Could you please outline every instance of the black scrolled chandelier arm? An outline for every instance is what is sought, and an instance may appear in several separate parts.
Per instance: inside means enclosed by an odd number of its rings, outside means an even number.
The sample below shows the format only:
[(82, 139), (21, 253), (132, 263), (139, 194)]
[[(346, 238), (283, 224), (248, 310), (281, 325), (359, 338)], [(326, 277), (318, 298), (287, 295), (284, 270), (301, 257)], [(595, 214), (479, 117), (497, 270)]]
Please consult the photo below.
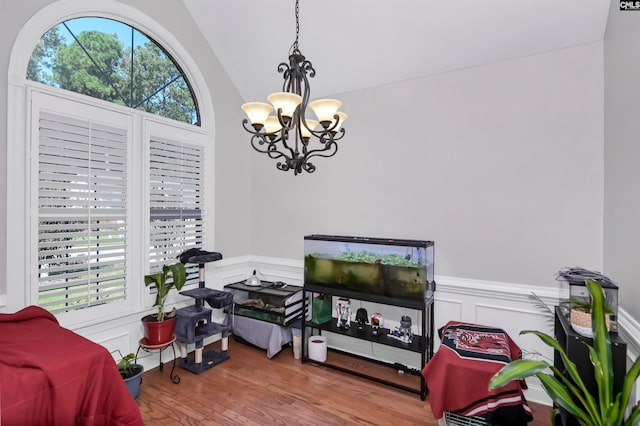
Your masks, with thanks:
[(334, 139), (329, 140), (325, 141), (321, 148), (317, 149), (309, 150), (305, 156), (307, 160), (313, 157), (323, 157), (328, 158), (333, 156), (337, 153), (338, 149), (338, 145)]

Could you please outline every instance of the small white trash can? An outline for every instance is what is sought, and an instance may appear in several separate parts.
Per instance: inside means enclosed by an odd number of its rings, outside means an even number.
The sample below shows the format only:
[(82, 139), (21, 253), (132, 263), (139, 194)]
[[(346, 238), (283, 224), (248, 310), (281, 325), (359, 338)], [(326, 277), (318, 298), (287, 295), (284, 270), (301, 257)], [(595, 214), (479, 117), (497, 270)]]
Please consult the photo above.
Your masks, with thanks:
[(308, 340), (308, 355), (309, 359), (320, 362), (325, 362), (327, 357), (327, 336), (311, 336)]

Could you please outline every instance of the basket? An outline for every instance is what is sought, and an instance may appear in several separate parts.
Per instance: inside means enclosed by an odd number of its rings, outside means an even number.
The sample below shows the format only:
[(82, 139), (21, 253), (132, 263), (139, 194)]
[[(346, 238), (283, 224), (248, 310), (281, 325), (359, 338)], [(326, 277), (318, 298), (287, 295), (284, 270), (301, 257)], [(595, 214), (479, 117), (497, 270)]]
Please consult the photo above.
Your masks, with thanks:
[[(573, 329), (579, 334), (586, 337), (593, 337), (592, 326), (592, 320), (591, 313), (584, 312), (583, 310), (577, 309), (573, 308), (575, 309), (571, 309), (570, 316), (570, 322)], [(610, 314), (607, 314), (605, 319), (607, 330), (610, 330), (611, 323)]]

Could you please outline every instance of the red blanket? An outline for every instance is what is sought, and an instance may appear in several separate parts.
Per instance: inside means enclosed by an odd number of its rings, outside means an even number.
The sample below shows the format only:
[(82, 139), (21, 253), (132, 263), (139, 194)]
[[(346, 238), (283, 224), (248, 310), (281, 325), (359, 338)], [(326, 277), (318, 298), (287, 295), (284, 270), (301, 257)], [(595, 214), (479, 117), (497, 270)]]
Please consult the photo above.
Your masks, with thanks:
[(143, 424), (138, 407), (125, 385), (110, 353), (103, 347), (60, 326), (53, 315), (38, 307), (30, 306), (14, 314), (0, 314), (0, 422), (1, 426), (24, 425), (45, 425), (126, 426)]
[(523, 381), (514, 381), (504, 387), (491, 391), (487, 390), (490, 378), (508, 362), (521, 357), (521, 350), (502, 329), (451, 321), (439, 330), (442, 343), (434, 356), (427, 364), (422, 371), (429, 389), (429, 401), (435, 418), (442, 418), (445, 410), (464, 416), (483, 416), (490, 424), (511, 425), (522, 425), (532, 420), (531, 411), (525, 399), (522, 389), (527, 387)]

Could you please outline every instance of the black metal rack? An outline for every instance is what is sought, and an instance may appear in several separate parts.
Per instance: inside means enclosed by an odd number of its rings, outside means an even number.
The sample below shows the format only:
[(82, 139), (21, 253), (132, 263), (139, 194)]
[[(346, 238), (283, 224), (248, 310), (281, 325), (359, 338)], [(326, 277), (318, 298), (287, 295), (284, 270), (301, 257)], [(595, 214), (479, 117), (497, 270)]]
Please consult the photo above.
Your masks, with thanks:
[[(303, 309), (305, 313), (309, 311), (309, 305), (315, 293), (406, 308), (415, 310), (421, 313), (420, 335), (414, 335), (411, 342), (405, 342), (388, 336), (389, 329), (382, 329), (374, 336), (371, 331), (371, 326), (366, 325), (360, 330), (354, 321), (348, 329), (337, 326), (337, 319), (332, 317), (330, 321), (320, 323), (313, 322), (308, 314), (302, 328), (302, 341), (303, 345), (302, 362), (311, 361), (308, 356), (308, 344), (304, 333), (308, 327), (312, 336), (316, 331), (319, 335), (324, 331), (373, 342), (403, 350), (419, 353), (421, 357), (421, 366), (424, 366), (433, 355), (434, 325), (433, 293), (422, 301), (408, 300), (364, 293), (305, 283), (303, 290)], [(419, 394), (423, 401), (426, 397), (428, 390), (424, 379), (419, 371), (404, 370), (420, 376), (420, 389), (416, 389), (366, 373), (327, 361), (319, 364), (410, 392)], [(337, 350), (331, 350), (370, 361), (396, 369), (400, 368), (397, 363), (391, 363), (377, 360), (360, 355), (356, 355)], [(435, 283), (431, 283), (431, 287), (435, 289)], [(311, 293), (311, 297), (306, 293)]]

